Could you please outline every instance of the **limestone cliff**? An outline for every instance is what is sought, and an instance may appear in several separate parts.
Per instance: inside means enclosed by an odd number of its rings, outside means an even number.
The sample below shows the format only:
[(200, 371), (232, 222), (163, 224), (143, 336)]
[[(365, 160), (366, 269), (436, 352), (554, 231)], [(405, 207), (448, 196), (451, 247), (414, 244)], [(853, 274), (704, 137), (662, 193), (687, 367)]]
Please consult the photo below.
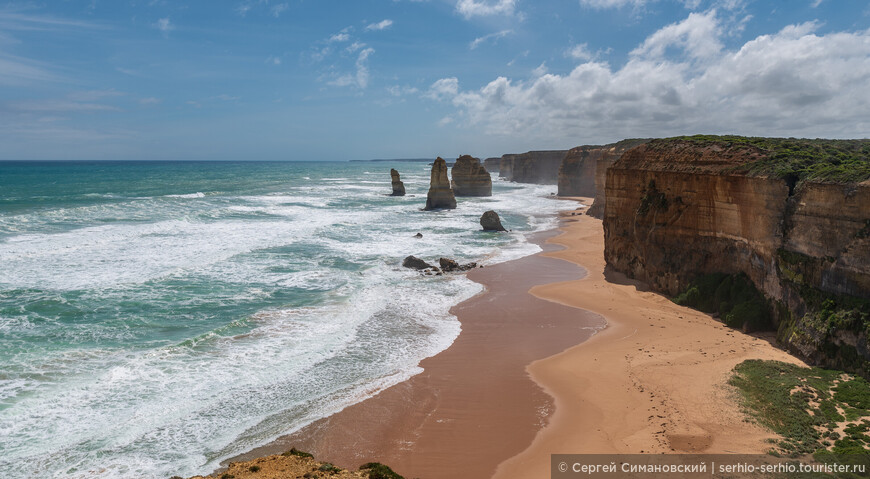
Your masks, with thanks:
[(469, 155), (461, 155), (455, 162), (451, 170), (452, 186), (455, 196), (492, 196), (492, 182), (490, 174), (483, 165), (481, 165), (480, 160)]
[(540, 184), (557, 184), (559, 168), (567, 150), (550, 150), (546, 151), (531, 151), (520, 154), (504, 154), (501, 159), (499, 176), (513, 182)]
[(656, 290), (675, 296), (700, 276), (715, 273), (744, 274), (769, 302), (770, 314), (781, 344), (812, 362), (870, 375), (870, 352), (867, 345), (870, 322), (870, 214), (870, 141), (751, 139), (739, 137), (692, 137), (652, 141), (625, 152), (606, 172), (604, 217), (605, 257), (610, 268), (646, 282)]
[(626, 151), (634, 147), (649, 141), (648, 139), (628, 139), (616, 143), (600, 146), (582, 146), (569, 150), (562, 162), (559, 172), (558, 183), (558, 195), (563, 196), (577, 196), (594, 197), (594, 202), (586, 213), (602, 219), (604, 209), (605, 197), (604, 193), (606, 176), (606, 170)]
[(434, 162), (432, 166), (430, 183), (425, 210), (442, 209), (452, 209), (456, 208), (456, 200), (447, 175), (447, 166), (445, 160), (439, 157)]
[(496, 172), (500, 171), (501, 157), (491, 157), (484, 160), (484, 166), (488, 172)]
[(400, 176), (397, 170), (391, 168), (391, 174), (392, 192), (391, 196), (405, 196), (406, 192), (403, 182), (400, 180)]

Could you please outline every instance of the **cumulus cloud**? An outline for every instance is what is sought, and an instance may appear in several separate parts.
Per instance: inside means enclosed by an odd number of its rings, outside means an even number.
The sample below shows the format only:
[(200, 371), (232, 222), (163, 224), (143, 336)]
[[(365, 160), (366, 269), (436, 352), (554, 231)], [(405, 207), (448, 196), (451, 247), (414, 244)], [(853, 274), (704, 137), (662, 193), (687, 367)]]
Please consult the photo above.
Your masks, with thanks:
[(663, 57), (669, 48), (680, 49), (694, 59), (707, 58), (717, 55), (723, 47), (719, 39), (720, 31), (715, 10), (703, 14), (692, 13), (683, 21), (669, 25), (659, 30), (649, 37), (638, 47), (631, 52), (632, 56), (658, 58)]
[(513, 34), (513, 30), (501, 30), (503, 31), (496, 32), (474, 39), (469, 45), (469, 49), (475, 49), (482, 44), (491, 41), (494, 43), (499, 39), (503, 38), (508, 35)]
[(349, 40), (350, 39), (350, 35), (348, 33), (344, 32), (340, 32), (330, 36), (327, 42), (345, 42)]
[[(451, 103), (457, 110), (452, 116), (469, 125), (477, 125), (490, 134), (517, 136), (540, 141), (594, 142), (645, 136), (663, 136), (704, 132), (795, 136), (866, 137), (870, 127), (866, 113), (870, 105), (870, 30), (817, 34), (815, 22), (789, 26), (774, 34), (761, 35), (732, 50), (724, 48), (717, 37), (722, 34), (714, 14), (692, 14), (684, 21), (665, 27), (651, 35), (633, 51), (626, 63), (617, 68), (601, 61), (584, 61), (567, 74), (542, 73), (521, 81), (498, 77), (478, 90), (462, 90), (456, 77), (437, 80), (424, 96)], [(699, 37), (703, 31), (711, 38)]]
[(583, 44), (578, 44), (571, 47), (566, 51), (566, 55), (577, 60), (589, 60), (593, 58), (593, 55), (589, 49), (587, 43), (581, 43)]
[(456, 4), (456, 11), (467, 19), (476, 16), (505, 15), (510, 15), (514, 13), (516, 0), (458, 0)]
[(366, 30), (371, 31), (378, 31), (386, 29), (390, 27), (393, 23), (393, 21), (389, 19), (385, 19), (379, 22), (370, 24), (366, 26)]

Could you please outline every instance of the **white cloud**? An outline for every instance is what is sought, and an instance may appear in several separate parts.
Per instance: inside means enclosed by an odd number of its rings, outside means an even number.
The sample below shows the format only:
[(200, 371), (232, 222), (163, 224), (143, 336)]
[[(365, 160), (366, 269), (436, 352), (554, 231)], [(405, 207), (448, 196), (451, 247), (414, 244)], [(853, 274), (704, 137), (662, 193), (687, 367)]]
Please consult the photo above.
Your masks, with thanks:
[(581, 5), (597, 9), (620, 8), (629, 5), (635, 7), (639, 7), (647, 3), (647, 0), (580, 0)]
[(443, 127), (453, 122), (455, 120), (447, 115), (446, 117), (444, 117), (438, 121), (438, 126), (439, 126)]
[(345, 42), (349, 40), (350, 38), (349, 34), (345, 32), (341, 32), (331, 36), (328, 40), (328, 42)]
[(516, 0), (458, 0), (456, 4), (456, 11), (467, 19), (476, 16), (505, 15), (510, 15), (514, 13)]
[(345, 74), (329, 82), (330, 85), (337, 86), (355, 86), (361, 89), (367, 89), (370, 79), (370, 72), (368, 64), (368, 60), (371, 55), (375, 53), (374, 48), (368, 47), (359, 52), (355, 65), (356, 69), (355, 74)]
[(145, 97), (147, 98), (143, 98), (139, 99), (139, 103), (143, 105), (151, 105), (158, 104), (162, 103), (162, 99), (161, 99), (154, 97)]
[(164, 36), (167, 36), (171, 31), (175, 29), (175, 26), (171, 22), (169, 18), (162, 18), (157, 20), (152, 26), (163, 32)]
[[(662, 28), (639, 45), (625, 64), (617, 68), (600, 61), (585, 61), (566, 74), (543, 73), (522, 81), (499, 77), (477, 90), (460, 90), (457, 77), (438, 79), (424, 97), (450, 102), (457, 110), (452, 116), (467, 125), (477, 125), (490, 134), (526, 138), (529, 144), (558, 141), (577, 144), (636, 137), (699, 133), (735, 133), (740, 134), (823, 137), (866, 137), (870, 124), (866, 112), (870, 110), (870, 30), (817, 35), (815, 22), (789, 26), (774, 34), (760, 36), (731, 51), (722, 47), (715, 34), (720, 29), (713, 15), (692, 14), (682, 22)], [(676, 47), (674, 54), (663, 54), (670, 47)], [(699, 32), (707, 32), (712, 37), (700, 38)]]
[(811, 4), (812, 9), (813, 8), (817, 8), (824, 0), (813, 0)]
[(471, 49), (475, 49), (482, 44), (491, 40), (496, 44), (497, 40), (514, 33), (513, 30), (503, 30), (498, 32), (493, 33), (479, 37), (470, 42), (469, 47)]
[(693, 58), (707, 58), (717, 55), (724, 46), (719, 40), (720, 32), (714, 9), (704, 14), (692, 13), (683, 21), (669, 25), (659, 30), (645, 40), (643, 44), (632, 51), (630, 55), (659, 58), (664, 57), (668, 47), (675, 47), (681, 49)]
[(539, 66), (532, 70), (532, 76), (535, 77), (540, 77), (546, 74), (547, 74), (548, 70), (545, 62), (539, 65)]
[(593, 54), (589, 51), (587, 42), (586, 43), (578, 44), (571, 47), (566, 51), (566, 55), (577, 60), (589, 60), (593, 58)]
[(438, 79), (437, 81), (432, 84), (429, 90), (424, 96), (435, 100), (443, 100), (455, 97), (459, 92), (458, 78), (454, 77)]
[(367, 44), (357, 41), (356, 41), (344, 49), (349, 53), (353, 53), (365, 47), (366, 45)]
[(282, 61), (280, 57), (276, 56), (269, 56), (265, 61), (265, 63), (277, 66), (281, 65)]
[(385, 19), (379, 22), (370, 24), (366, 26), (366, 30), (373, 31), (378, 31), (386, 29), (390, 27), (393, 23), (393, 21), (389, 19)]
[(270, 10), (270, 14), (274, 17), (277, 18), (285, 11), (290, 7), (287, 3), (283, 3), (272, 6)]

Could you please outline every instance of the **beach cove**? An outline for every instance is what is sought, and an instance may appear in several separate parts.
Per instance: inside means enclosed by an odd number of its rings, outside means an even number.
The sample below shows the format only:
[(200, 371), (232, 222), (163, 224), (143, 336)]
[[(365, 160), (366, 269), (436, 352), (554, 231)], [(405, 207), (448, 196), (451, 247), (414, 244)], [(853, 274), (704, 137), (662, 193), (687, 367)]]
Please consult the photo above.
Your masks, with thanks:
[[(748, 335), (729, 328), (708, 315), (674, 304), (664, 296), (646, 291), (644, 285), (604, 270), (602, 222), (584, 214), (585, 205), (562, 213), (559, 230), (538, 237), (545, 251), (532, 256), (473, 271), (468, 277), (485, 285), (486, 291), (452, 309), (462, 324), (462, 333), (447, 350), (420, 363), (425, 372), (280, 440), (233, 460), (239, 461), (296, 448), (314, 453), (316, 458), (351, 469), (374, 459), (389, 465), (404, 476), (426, 478), (467, 477), (526, 478), (549, 477), (550, 453), (765, 453), (774, 434), (749, 420), (741, 410), (737, 391), (726, 384), (734, 366), (748, 359), (771, 359), (797, 364), (804, 363), (772, 345), (770, 333)], [(567, 348), (539, 360), (524, 361), (572, 342)]]

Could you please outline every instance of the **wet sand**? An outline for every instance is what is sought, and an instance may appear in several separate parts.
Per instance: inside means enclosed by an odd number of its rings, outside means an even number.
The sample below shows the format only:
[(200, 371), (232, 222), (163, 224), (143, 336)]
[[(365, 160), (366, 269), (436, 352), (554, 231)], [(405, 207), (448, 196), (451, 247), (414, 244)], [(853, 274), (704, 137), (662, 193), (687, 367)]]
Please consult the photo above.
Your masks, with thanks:
[[(539, 254), (470, 271), (467, 277), (486, 286), (486, 291), (452, 308), (462, 325), (462, 332), (448, 349), (421, 362), (424, 372), (375, 396), (270, 444), (232, 460), (236, 461), (285, 451), (293, 447), (313, 453), (317, 459), (353, 469), (368, 461), (382, 462), (407, 478), (483, 478), (492, 476), (498, 464), (526, 449), (553, 410), (553, 401), (528, 375), (526, 368), (533, 361), (551, 356), (587, 339), (605, 325), (602, 317), (581, 310), (538, 298), (528, 292), (534, 286), (582, 278), (586, 271), (574, 263)], [(533, 238), (549, 252), (562, 247), (542, 244), (557, 231)]]

